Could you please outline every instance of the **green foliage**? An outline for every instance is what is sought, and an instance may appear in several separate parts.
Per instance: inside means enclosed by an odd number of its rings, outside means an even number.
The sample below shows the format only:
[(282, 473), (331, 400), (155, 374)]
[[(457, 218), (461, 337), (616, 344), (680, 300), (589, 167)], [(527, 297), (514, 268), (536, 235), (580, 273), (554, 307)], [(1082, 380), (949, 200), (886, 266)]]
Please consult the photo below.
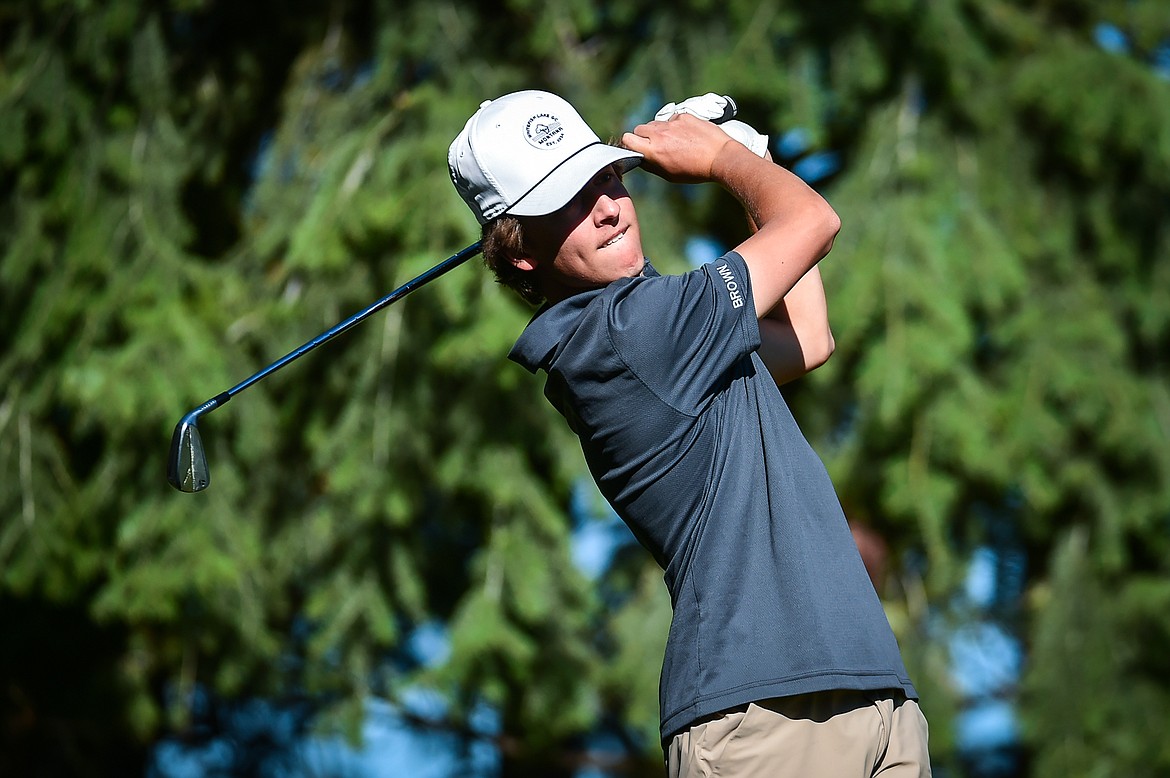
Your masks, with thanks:
[(1131, 575), (1119, 580), (1103, 580), (1089, 552), (1088, 533), (1079, 528), (1066, 532), (1054, 550), (1050, 581), (1035, 588), (1033, 605), (1037, 613), (1034, 653), (1043, 659), (1030, 674), (1025, 691), (1031, 740), (1045, 745), (1037, 751), (1035, 771), (1036, 776), (1159, 775), (1170, 771), (1170, 750), (1165, 743), (1164, 725), (1170, 715), (1170, 702), (1165, 689), (1167, 661), (1163, 647), (1169, 637), (1165, 615), (1170, 604), (1170, 582), (1163, 576)]
[[(624, 556), (597, 582), (586, 581), (569, 560), (569, 489), (584, 472), (578, 448), (532, 378), (505, 358), (530, 312), (473, 264), (454, 271), (201, 421), (214, 482), (196, 497), (175, 494), (163, 481), (168, 435), (181, 414), (476, 239), (478, 230), (445, 176), (445, 148), (480, 101), (519, 87), (548, 87), (572, 99), (603, 136), (620, 134), (667, 100), (713, 90), (735, 95), (745, 119), (774, 136), (800, 127), (815, 151), (839, 152), (843, 167), (821, 185), (845, 224), (824, 271), (838, 348), (829, 365), (786, 390), (798, 418), (829, 466), (849, 514), (882, 534), (893, 554), (886, 606), (923, 694), (939, 768), (956, 765), (945, 654), (927, 624), (961, 579), (965, 554), (987, 540), (986, 511), (1011, 518), (1029, 553), (1028, 668), (1023, 706), (1036, 774), (1139, 774), (1170, 762), (1155, 727), (1170, 707), (1165, 660), (1155, 648), (1168, 638), (1170, 442), (1170, 268), (1164, 210), (1170, 191), (1170, 83), (1148, 65), (1170, 34), (1170, 13), (1160, 0), (1041, 3), (960, 0), (799, 3), (359, 2), (342, 5), (116, 1), (21, 3), (0, 18), (0, 603), (5, 633), (36, 635), (37, 612), (82, 614), (81, 633), (102, 638), (92, 676), (113, 705), (96, 730), (131, 748), (188, 725), (190, 692), (199, 684), (223, 696), (310, 694), (356, 728), (362, 697), (426, 686), (449, 701), (450, 727), (464, 732), (477, 701), (498, 707), (507, 772), (551, 775), (569, 769), (585, 734), (606, 727), (626, 744), (629, 774), (658, 774), (656, 684), (669, 610), (659, 573), (643, 554)], [(708, 189), (671, 188), (636, 172), (629, 177), (652, 258), (666, 271), (686, 266), (678, 246), (696, 232), (734, 244), (744, 235), (738, 207)], [(1, 671), (8, 709), (50, 710), (33, 679), (51, 675), (31, 649)], [(434, 621), (449, 628), (450, 652), (437, 666), (420, 666), (407, 647), (413, 628)], [(1128, 54), (1101, 51), (1092, 33), (1105, 20), (1129, 35)], [(5, 728), (0, 753), (20, 754), (30, 741)], [(1080, 685), (1099, 706), (1065, 700)], [(93, 726), (80, 699), (76, 725)]]

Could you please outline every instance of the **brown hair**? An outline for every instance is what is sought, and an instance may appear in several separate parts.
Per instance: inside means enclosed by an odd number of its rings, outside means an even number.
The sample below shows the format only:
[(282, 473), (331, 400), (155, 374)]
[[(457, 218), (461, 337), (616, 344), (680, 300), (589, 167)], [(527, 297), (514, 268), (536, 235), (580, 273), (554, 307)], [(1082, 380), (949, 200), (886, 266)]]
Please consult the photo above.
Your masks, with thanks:
[(513, 258), (525, 256), (523, 228), (519, 218), (505, 215), (486, 223), (482, 229), (482, 250), (484, 263), (495, 275), (497, 282), (512, 289), (530, 304), (539, 305), (544, 301), (544, 295), (536, 288), (536, 278), (533, 272), (519, 269), (512, 262)]

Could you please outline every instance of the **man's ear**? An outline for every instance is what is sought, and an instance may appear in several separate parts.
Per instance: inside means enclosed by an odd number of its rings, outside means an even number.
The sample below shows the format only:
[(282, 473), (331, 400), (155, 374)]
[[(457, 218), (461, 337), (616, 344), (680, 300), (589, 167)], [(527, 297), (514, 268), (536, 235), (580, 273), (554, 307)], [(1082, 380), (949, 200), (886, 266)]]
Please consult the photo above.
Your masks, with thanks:
[(519, 270), (526, 271), (532, 271), (536, 269), (537, 265), (536, 261), (530, 257), (522, 256), (516, 257), (514, 256), (509, 258), (510, 263)]

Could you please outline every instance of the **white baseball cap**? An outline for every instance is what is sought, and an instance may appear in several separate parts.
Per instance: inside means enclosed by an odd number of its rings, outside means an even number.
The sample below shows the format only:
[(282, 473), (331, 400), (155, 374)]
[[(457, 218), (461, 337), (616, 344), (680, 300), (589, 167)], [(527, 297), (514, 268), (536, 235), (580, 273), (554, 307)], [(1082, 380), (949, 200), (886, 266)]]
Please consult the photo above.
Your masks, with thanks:
[(641, 163), (642, 154), (603, 143), (569, 103), (555, 94), (528, 89), (483, 102), (450, 146), (448, 160), (451, 178), (460, 195), (483, 224), (502, 215), (537, 216), (549, 214), (564, 206), (602, 169), (615, 163), (623, 173)]

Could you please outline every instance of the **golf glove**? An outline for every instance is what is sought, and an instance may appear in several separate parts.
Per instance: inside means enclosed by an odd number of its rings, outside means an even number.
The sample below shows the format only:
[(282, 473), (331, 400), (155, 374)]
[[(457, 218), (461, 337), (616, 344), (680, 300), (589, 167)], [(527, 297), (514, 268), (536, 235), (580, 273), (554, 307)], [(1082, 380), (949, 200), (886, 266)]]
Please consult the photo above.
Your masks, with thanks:
[[(734, 117), (736, 108), (731, 98), (710, 93), (704, 95), (689, 98), (679, 103), (668, 103), (655, 114), (655, 121), (665, 121), (677, 113), (688, 113), (711, 122), (729, 114)], [(759, 133), (744, 122), (734, 119), (720, 122), (719, 126), (733, 139), (741, 143), (758, 156), (764, 157), (767, 151), (768, 137)]]

